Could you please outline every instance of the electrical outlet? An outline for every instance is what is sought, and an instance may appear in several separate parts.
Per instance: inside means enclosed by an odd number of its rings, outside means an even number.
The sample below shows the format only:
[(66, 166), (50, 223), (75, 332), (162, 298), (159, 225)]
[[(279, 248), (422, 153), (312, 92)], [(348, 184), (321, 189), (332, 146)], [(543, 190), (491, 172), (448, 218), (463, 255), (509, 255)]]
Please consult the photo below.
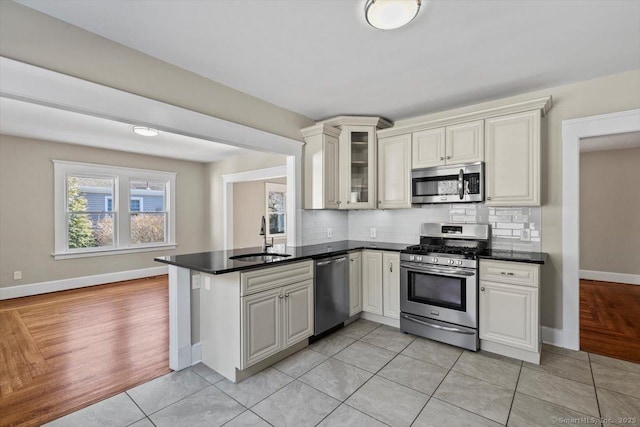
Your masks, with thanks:
[(520, 240), (523, 241), (531, 241), (531, 234), (530, 229), (522, 229), (520, 235)]
[(327, 228), (327, 238), (332, 238), (332, 228), (328, 227), (330, 228)]
[(200, 289), (201, 285), (201, 277), (199, 273), (198, 274), (194, 274), (191, 276), (192, 284), (192, 289)]
[(376, 238), (377, 236), (377, 232), (376, 228), (372, 227), (370, 229), (370, 237), (372, 238)]
[(22, 278), (22, 271), (14, 271), (14, 275), (13, 276), (14, 280), (21, 280)]

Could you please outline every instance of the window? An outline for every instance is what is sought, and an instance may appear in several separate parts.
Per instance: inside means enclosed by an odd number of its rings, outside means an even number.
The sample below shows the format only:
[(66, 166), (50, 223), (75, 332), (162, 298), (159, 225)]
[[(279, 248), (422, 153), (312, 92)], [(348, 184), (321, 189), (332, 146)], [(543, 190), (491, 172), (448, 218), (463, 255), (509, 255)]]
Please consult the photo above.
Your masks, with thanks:
[(117, 253), (141, 251), (175, 247), (175, 173), (123, 168), (110, 166), (59, 161), (54, 161), (55, 187), (55, 258), (60, 259), (84, 256), (96, 256), (111, 252)]
[(282, 237), (286, 235), (286, 185), (270, 183), (265, 183), (266, 203), (267, 233), (267, 237)]

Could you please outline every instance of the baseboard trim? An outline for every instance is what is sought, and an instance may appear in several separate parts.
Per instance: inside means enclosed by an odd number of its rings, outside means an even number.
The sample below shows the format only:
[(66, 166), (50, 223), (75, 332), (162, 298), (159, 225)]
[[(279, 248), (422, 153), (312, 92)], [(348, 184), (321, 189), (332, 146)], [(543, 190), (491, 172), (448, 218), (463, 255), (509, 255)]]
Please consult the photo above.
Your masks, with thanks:
[(608, 272), (585, 270), (580, 270), (579, 273), (581, 279), (582, 279), (611, 282), (618, 283), (622, 283), (636, 285), (640, 285), (640, 275)]
[(192, 354), (191, 356), (192, 366), (202, 362), (202, 351), (201, 342), (198, 342), (192, 345)]
[(44, 282), (0, 288), (0, 300), (3, 300), (60, 291), (80, 288), (122, 281), (167, 274), (168, 270), (168, 266), (150, 267), (149, 268), (94, 275)]
[(360, 312), (360, 318), (367, 320), (373, 321), (379, 323), (397, 328), (400, 328), (400, 320), (379, 315), (367, 312)]
[(540, 330), (541, 336), (541, 342), (552, 345), (558, 347), (568, 348), (564, 341), (564, 334), (562, 329), (558, 329), (544, 326), (541, 326)]

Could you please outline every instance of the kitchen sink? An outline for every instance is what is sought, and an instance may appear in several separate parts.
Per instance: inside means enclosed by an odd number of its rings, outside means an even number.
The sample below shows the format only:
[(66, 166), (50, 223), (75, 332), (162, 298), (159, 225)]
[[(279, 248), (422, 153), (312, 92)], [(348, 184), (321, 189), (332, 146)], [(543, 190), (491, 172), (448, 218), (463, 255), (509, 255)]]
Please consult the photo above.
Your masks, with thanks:
[(278, 261), (292, 255), (288, 254), (265, 253), (255, 253), (251, 254), (246, 254), (233, 256), (228, 259), (247, 262), (269, 262)]

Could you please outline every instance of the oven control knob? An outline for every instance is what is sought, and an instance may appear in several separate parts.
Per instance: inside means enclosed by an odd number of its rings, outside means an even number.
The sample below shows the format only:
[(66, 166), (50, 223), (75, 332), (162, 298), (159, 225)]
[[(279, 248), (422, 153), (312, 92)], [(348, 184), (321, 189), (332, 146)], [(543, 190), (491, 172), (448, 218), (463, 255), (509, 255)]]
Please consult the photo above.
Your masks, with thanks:
[(417, 261), (421, 261), (424, 259), (422, 258), (424, 257), (420, 256), (416, 258)]
[(458, 265), (462, 265), (463, 264), (462, 260), (457, 260), (459, 261), (456, 261), (457, 266)]
[(409, 257), (409, 261), (414, 261), (416, 257), (414, 255), (410, 255)]
[(438, 258), (435, 258), (434, 256), (433, 261), (434, 263), (438, 263)]
[(448, 263), (451, 265), (455, 264), (454, 263), (454, 260), (450, 259), (449, 261), (448, 259)]

